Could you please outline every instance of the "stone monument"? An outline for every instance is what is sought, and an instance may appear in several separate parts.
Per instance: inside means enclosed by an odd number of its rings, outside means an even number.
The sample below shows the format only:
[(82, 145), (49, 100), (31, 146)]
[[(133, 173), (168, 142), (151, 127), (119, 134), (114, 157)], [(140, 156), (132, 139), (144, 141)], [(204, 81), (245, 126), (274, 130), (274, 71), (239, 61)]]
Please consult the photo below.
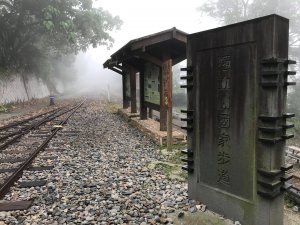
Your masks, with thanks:
[(295, 84), (288, 81), (288, 76), (296, 73), (288, 70), (288, 65), (296, 62), (288, 60), (289, 28), (289, 23), (288, 19), (275, 15), (268, 16), (198, 33), (188, 35), (187, 44), (187, 65), (185, 69), (187, 76), (182, 78), (187, 82), (186, 87), (188, 91), (188, 108), (184, 112), (188, 116), (183, 120), (187, 122), (188, 143), (187, 156), (184, 160), (187, 164), (183, 168), (188, 171), (188, 190), (190, 198), (198, 200), (207, 205), (209, 209), (222, 214), (231, 219), (240, 221), (244, 225), (283, 225), (283, 193), (290, 185), (286, 182), (292, 177), (286, 172), (292, 167), (285, 164), (285, 140), (294, 137), (286, 131), (294, 125), (287, 123), (287, 119), (295, 115), (286, 112), (286, 106), (287, 86)]

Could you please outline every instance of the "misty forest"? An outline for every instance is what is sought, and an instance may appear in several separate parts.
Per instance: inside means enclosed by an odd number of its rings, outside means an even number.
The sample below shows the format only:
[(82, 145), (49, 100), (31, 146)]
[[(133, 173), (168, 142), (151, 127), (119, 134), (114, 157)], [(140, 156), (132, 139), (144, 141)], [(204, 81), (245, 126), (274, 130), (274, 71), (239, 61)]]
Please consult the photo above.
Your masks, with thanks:
[(65, 65), (71, 65), (74, 61), (75, 55), (81, 51), (86, 51), (91, 46), (95, 48), (100, 45), (112, 46), (113, 39), (109, 33), (115, 29), (119, 29), (122, 23), (119, 17), (114, 17), (107, 11), (101, 8), (93, 8), (93, 0), (69, 0), (65, 1), (55, 0), (44, 0), (40, 1), (30, 0), (4, 0), (0, 2), (1, 18), (0, 22), (1, 32), (1, 42), (0, 65), (2, 73), (7, 74), (11, 71), (33, 72), (46, 81), (55, 90), (54, 79), (67, 79), (61, 73), (59, 68)]
[[(22, 72), (25, 76), (31, 72), (42, 78), (53, 93), (57, 92), (55, 84), (58, 79), (64, 83), (72, 82), (76, 77), (76, 70), (71, 70), (71, 73), (63, 73), (67, 70), (73, 67), (77, 53), (87, 51), (89, 47), (98, 48), (96, 47), (103, 45), (111, 48), (114, 42), (111, 32), (122, 27), (122, 20), (117, 16), (113, 16), (107, 11), (101, 7), (95, 8), (92, 0), (69, 0), (65, 1), (55, 0), (43, 0), (39, 1), (31, 0), (2, 0), (0, 3), (0, 26), (1, 30), (0, 37), (0, 69), (2, 76), (8, 76), (16, 71)], [(209, 0), (194, 9), (199, 13), (199, 18), (205, 16), (210, 17), (217, 21), (222, 25), (240, 22), (258, 17), (275, 13), (290, 18), (290, 57), (298, 61), (300, 58), (300, 27), (298, 26), (300, 18), (300, 2), (297, 0), (286, 0), (282, 1), (276, 0)], [(300, 116), (300, 85), (296, 85), (288, 94), (288, 104), (289, 110)], [(174, 77), (174, 96), (179, 102), (175, 101), (174, 104), (180, 106), (185, 103), (184, 91), (179, 88), (180, 84), (180, 66), (173, 67)], [(296, 131), (300, 133), (300, 122), (295, 119), (296, 127)], [(298, 76), (293, 79), (297, 80)]]
[(193, 0), (183, 1), (161, 0), (0, 0), (0, 225), (12, 224), (79, 224), (158, 225), (163, 224), (212, 225), (300, 225), (300, 30), (300, 0)]

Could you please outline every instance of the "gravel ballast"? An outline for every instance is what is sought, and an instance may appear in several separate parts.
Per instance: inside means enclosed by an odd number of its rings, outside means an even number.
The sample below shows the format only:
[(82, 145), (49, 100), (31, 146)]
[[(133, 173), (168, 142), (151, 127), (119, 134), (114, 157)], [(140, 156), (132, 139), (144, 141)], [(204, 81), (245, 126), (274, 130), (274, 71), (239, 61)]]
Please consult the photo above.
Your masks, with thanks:
[[(42, 187), (35, 187), (24, 189), (15, 186), (5, 200), (25, 200), (31, 198), (35, 199), (32, 207), (27, 211), (0, 212), (1, 224), (169, 224), (173, 221), (167, 216), (176, 210), (192, 208), (194, 203), (187, 199), (187, 185), (183, 182), (169, 180), (161, 170), (153, 169), (148, 169), (147, 165), (152, 161), (161, 160), (161, 156), (157, 151), (157, 146), (148, 138), (133, 128), (115, 114), (106, 110), (105, 105), (98, 100), (88, 102), (73, 115), (58, 136), (52, 140), (48, 148), (53, 154), (59, 157), (55, 160), (48, 162), (49, 165), (54, 165), (54, 169), (47, 171), (26, 171), (20, 181), (28, 181), (36, 179), (47, 179), (47, 185)], [(36, 161), (34, 166), (44, 165), (45, 162)], [(47, 151), (42, 154), (47, 155)]]

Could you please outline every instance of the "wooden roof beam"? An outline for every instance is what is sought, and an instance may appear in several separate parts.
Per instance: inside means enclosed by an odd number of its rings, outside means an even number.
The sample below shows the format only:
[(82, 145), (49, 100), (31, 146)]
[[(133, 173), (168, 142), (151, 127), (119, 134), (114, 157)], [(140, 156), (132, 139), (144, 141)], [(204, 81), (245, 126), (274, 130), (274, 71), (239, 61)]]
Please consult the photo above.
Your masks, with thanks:
[(137, 54), (137, 58), (138, 57), (146, 61), (148, 61), (156, 65), (161, 67), (162, 65), (162, 61), (159, 59), (145, 52), (140, 52)]
[(108, 67), (109, 69), (121, 75), (125, 75), (125, 72), (122, 71), (116, 68), (112, 67)]
[(116, 65), (113, 67), (117, 68), (117, 69), (122, 71), (123, 72), (130, 72), (130, 69), (122, 63), (122, 65)]
[(183, 56), (176, 58), (172, 60), (172, 62), (173, 66), (177, 64), (186, 59), (186, 56)]

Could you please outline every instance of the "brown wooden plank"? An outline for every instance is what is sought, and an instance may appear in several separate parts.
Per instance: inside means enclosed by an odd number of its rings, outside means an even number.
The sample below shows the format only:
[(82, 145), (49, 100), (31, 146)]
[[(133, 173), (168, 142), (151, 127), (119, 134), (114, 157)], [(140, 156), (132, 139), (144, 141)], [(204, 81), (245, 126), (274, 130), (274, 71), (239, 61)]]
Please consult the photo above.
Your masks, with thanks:
[(24, 158), (3, 158), (5, 159), (0, 159), (0, 163), (12, 163), (21, 162), (25, 160)]
[(146, 61), (148, 61), (160, 67), (161, 67), (163, 63), (160, 59), (153, 56), (145, 52), (140, 52), (139, 51), (138, 56)]
[(47, 134), (43, 133), (41, 134), (32, 134), (27, 136), (30, 137), (47, 137), (52, 133), (48, 134), (50, 133)]
[[(55, 167), (53, 166), (43, 166), (39, 167), (31, 167), (26, 170), (30, 171), (38, 171), (51, 170)], [(5, 169), (0, 169), (0, 173), (6, 173), (13, 172), (17, 170), (17, 168), (7, 168)]]
[(31, 153), (25, 150), (12, 150), (10, 151), (9, 149), (8, 151), (4, 151), (1, 153), (6, 154), (29, 154)]
[(130, 76), (130, 84), (131, 100), (131, 113), (137, 113), (137, 107), (136, 90), (136, 73), (137, 71), (133, 69), (131, 69)]
[(41, 159), (46, 160), (54, 160), (58, 158), (58, 156), (48, 156), (46, 157), (41, 157)]
[(149, 118), (153, 119), (153, 109), (149, 109)]
[(127, 109), (129, 106), (129, 102), (126, 97), (126, 75), (123, 75), (122, 78), (122, 85), (123, 101), (123, 109)]
[[(172, 60), (168, 58), (168, 59), (165, 60), (163, 65), (161, 77), (161, 87), (160, 110), (160, 131), (167, 131), (167, 112), (169, 111), (170, 105), (170, 96), (172, 95), (171, 91), (169, 87), (170, 80), (172, 79)], [(170, 65), (168, 64), (171, 64), (171, 67)]]
[(171, 151), (172, 145), (172, 59), (168, 59), (164, 61), (162, 68), (162, 76), (165, 77), (166, 81), (167, 82), (163, 84), (164, 90), (163, 89), (164, 94), (164, 98), (165, 100), (163, 104), (165, 104), (167, 112), (167, 147), (168, 151)]
[(22, 188), (34, 187), (38, 187), (45, 186), (47, 182), (47, 180), (36, 180), (34, 181), (29, 181), (23, 182), (19, 182), (19, 186)]
[(140, 71), (140, 79), (139, 77), (140, 85), (140, 119), (142, 120), (146, 120), (147, 118), (147, 107), (145, 106), (144, 97), (144, 69)]
[(53, 166), (42, 166), (38, 167), (31, 167), (26, 170), (30, 171), (38, 171), (51, 170), (55, 167)]
[(0, 202), (0, 211), (6, 211), (23, 210), (27, 210), (32, 204), (33, 200), (25, 200), (23, 201), (8, 201)]
[(18, 168), (9, 168), (5, 169), (0, 169), (0, 173), (8, 173), (13, 172)]
[(49, 152), (53, 152), (64, 151), (67, 149), (59, 148), (52, 148), (44, 150), (44, 151), (48, 153)]

